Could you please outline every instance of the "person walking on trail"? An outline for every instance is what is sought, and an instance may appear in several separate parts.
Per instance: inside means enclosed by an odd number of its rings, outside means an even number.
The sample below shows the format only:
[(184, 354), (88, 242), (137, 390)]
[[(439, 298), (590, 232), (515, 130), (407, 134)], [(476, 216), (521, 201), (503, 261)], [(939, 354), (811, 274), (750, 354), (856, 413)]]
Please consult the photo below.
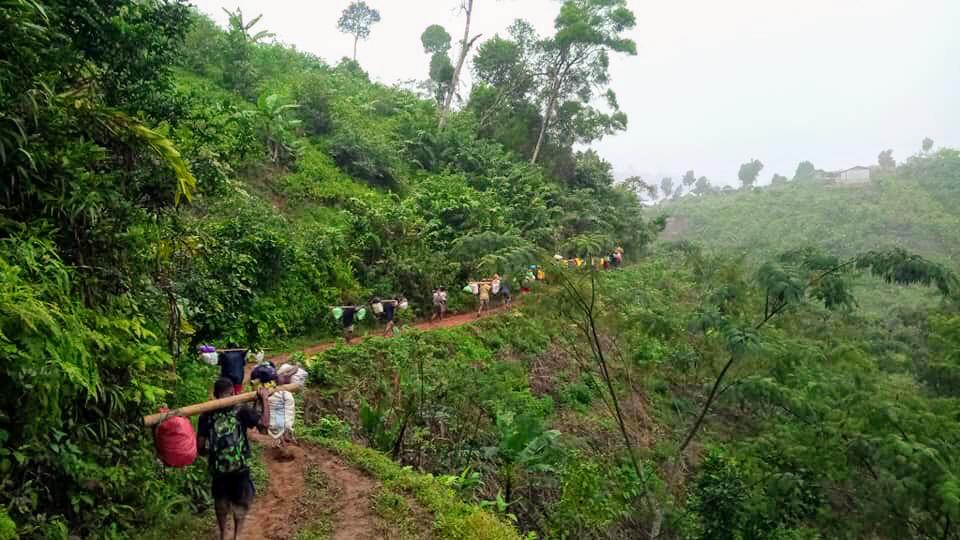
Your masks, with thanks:
[(432, 321), (438, 318), (442, 321), (446, 312), (447, 304), (447, 293), (443, 287), (439, 287), (433, 291), (433, 298), (432, 296), (434, 310), (430, 320)]
[(512, 301), (511, 287), (510, 282), (507, 276), (503, 276), (500, 287), (500, 295), (502, 299), (504, 305), (510, 305)]
[(401, 297), (401, 299), (381, 300), (382, 308), (382, 313), (381, 315), (386, 324), (383, 337), (392, 337), (395, 323), (394, 319), (396, 310), (403, 300)]
[(218, 364), (220, 367), (220, 377), (228, 379), (234, 384), (233, 391), (236, 395), (243, 392), (244, 372), (248, 351), (239, 347), (234, 341), (227, 345), (227, 350), (218, 353)]
[(351, 343), (353, 336), (355, 321), (358, 317), (358, 314), (362, 308), (362, 306), (351, 306), (340, 306), (334, 309), (335, 316), (337, 316), (337, 310), (339, 310), (339, 318), (343, 327), (344, 337), (347, 344)]
[(477, 315), (478, 319), (485, 307), (489, 307), (490, 295), (492, 287), (490, 281), (480, 281), (478, 284), (479, 305)]
[(294, 396), (289, 390), (275, 388), (279, 385), (279, 376), (277, 371), (273, 369), (263, 369), (256, 378), (251, 373), (251, 381), (256, 380), (257, 387), (269, 389), (270, 393), (264, 414), (268, 419), (268, 426), (261, 431), (273, 438), (273, 447), (282, 448), (288, 443), (295, 442), (293, 427), (295, 422), (296, 413)]
[[(261, 388), (257, 393), (257, 406), (229, 407), (202, 414), (198, 420), (197, 447), (200, 453), (207, 455), (212, 481), (211, 488), (219, 530), (219, 540), (226, 540), (228, 519), (232, 516), (234, 524), (232, 540), (240, 540), (244, 522), (255, 495), (255, 489), (251, 478), (249, 465), (251, 458), (247, 430), (257, 427), (269, 428), (269, 414), (262, 414), (268, 410), (269, 389)], [(222, 377), (214, 384), (214, 396), (218, 399), (234, 395), (234, 384), (232, 379)]]

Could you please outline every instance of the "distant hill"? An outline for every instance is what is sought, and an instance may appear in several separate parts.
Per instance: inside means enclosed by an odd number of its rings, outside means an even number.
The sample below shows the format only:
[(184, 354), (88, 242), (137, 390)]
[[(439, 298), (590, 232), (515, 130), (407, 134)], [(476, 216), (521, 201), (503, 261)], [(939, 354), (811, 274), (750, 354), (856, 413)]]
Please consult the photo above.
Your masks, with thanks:
[(662, 241), (686, 240), (700, 244), (709, 251), (740, 252), (755, 261), (800, 246), (816, 246), (837, 255), (850, 255), (868, 250), (900, 247), (960, 270), (960, 151), (944, 149), (933, 154), (913, 156), (891, 171), (875, 171), (871, 183), (860, 186), (839, 186), (818, 180), (796, 180), (774, 186), (696, 196), (692, 195), (654, 207), (653, 212), (669, 216), (667, 228), (661, 236)]

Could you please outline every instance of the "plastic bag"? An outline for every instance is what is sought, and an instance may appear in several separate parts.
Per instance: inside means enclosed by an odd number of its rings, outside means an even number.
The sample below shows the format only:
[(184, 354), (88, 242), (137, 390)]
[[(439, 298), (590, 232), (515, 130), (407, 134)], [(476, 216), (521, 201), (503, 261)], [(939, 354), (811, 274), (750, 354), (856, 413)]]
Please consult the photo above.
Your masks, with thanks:
[[(197, 456), (196, 435), (189, 419), (182, 417), (172, 417), (160, 423), (155, 430), (155, 444), (159, 459), (166, 465), (172, 467), (185, 467), (193, 463)], [(166, 412), (165, 408), (159, 412)]]
[(339, 320), (342, 317), (343, 313), (343, 309), (339, 307), (336, 307), (332, 309), (332, 313), (335, 319)]
[(472, 293), (472, 289), (471, 285), (467, 284), (463, 289), (463, 292), (468, 293)]
[(474, 282), (474, 283), (470, 283), (471, 293), (475, 295), (479, 294), (479, 283)]
[(380, 302), (376, 302), (371, 304), (371, 306), (373, 313), (378, 315), (383, 313), (383, 304)]
[(398, 305), (398, 306), (400, 310), (404, 310), (408, 309), (409, 305), (407, 301), (408, 300), (402, 300)]
[(365, 318), (366, 314), (366, 309), (364, 308), (360, 308), (356, 315), (357, 319), (358, 320), (362, 320)]
[(499, 294), (500, 290), (500, 284), (501, 286), (500, 280), (494, 280), (491, 284), (491, 291), (493, 295)]
[(200, 354), (200, 356), (203, 362), (209, 365), (218, 365), (218, 353), (214, 352), (204, 352)]
[(263, 351), (259, 351), (255, 354), (255, 358), (258, 363), (262, 363), (264, 360), (264, 353)]

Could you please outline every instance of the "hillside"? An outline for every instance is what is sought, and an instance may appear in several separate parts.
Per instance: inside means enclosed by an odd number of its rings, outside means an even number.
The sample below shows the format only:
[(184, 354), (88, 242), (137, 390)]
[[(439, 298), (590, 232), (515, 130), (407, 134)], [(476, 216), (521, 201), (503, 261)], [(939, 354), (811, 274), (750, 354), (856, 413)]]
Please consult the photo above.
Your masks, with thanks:
[[(943, 149), (933, 154), (913, 156), (890, 172), (875, 171), (873, 181), (863, 186), (837, 186), (814, 180), (797, 180), (747, 191), (726, 191), (700, 196), (691, 195), (653, 207), (651, 215), (669, 215), (667, 229), (659, 236), (662, 241), (691, 241), (711, 252), (735, 256), (744, 255), (755, 265), (783, 252), (811, 245), (838, 256), (850, 256), (867, 251), (900, 248), (925, 256), (955, 269), (960, 268), (960, 206), (960, 153), (952, 149)], [(891, 287), (875, 279), (861, 278), (861, 298), (862, 306), (871, 311), (883, 311), (898, 305), (935, 302), (936, 296), (923, 289)]]
[(714, 251), (750, 253), (756, 255), (772, 255), (803, 245), (814, 245), (837, 255), (849, 255), (869, 250), (901, 247), (956, 267), (960, 266), (960, 245), (956, 241), (960, 228), (960, 155), (956, 150), (944, 149), (935, 154), (914, 156), (893, 171), (876, 173), (873, 182), (863, 186), (838, 186), (812, 180), (797, 180), (774, 186), (766, 186), (748, 191), (683, 197), (678, 201), (663, 204), (653, 209), (671, 216), (671, 224), (662, 238), (666, 240), (687, 240), (697, 242)]
[[(646, 214), (634, 183), (615, 183), (611, 165), (586, 146), (627, 126), (610, 85), (611, 56), (636, 54), (636, 44), (624, 36), (637, 22), (626, 0), (564, 0), (550, 35), (521, 22), (478, 42), (469, 59), (473, 85), (458, 90), (448, 30), (433, 25), (422, 33), (424, 80), (411, 88), (380, 84), (355, 61), (322, 59), (270, 39), (269, 20), (234, 11), (223, 29), (179, 0), (8, 0), (0, 15), (0, 389), (0, 539), (201, 539), (214, 533), (212, 480), (238, 498), (257, 488), (244, 538), (624, 539), (960, 539), (960, 358), (960, 284), (957, 279), (957, 151), (916, 156), (864, 190), (832, 190), (810, 184), (683, 200)], [(234, 393), (251, 375), (241, 353), (234, 372), (200, 361), (197, 345), (233, 343), (310, 370), (296, 397), (295, 448), (279, 448), (248, 415), (252, 451), (237, 437), (209, 438), (230, 446), (230, 470), (212, 470), (203, 456), (180, 469), (162, 465), (145, 415)], [(402, 296), (410, 300), (392, 334), (376, 316), (359, 321), (354, 341), (332, 310)], [(513, 300), (495, 294), (485, 317), (464, 283), (496, 274), (513, 287)], [(682, 238), (699, 241), (655, 243), (659, 211), (676, 212)], [(560, 264), (553, 255), (596, 260), (624, 247), (625, 266)], [(450, 318), (430, 322), (436, 287), (448, 289)], [(880, 282), (891, 309), (863, 314)], [(374, 19), (370, 7), (356, 1), (343, 15), (353, 21)], [(218, 429), (242, 429), (217, 416)]]

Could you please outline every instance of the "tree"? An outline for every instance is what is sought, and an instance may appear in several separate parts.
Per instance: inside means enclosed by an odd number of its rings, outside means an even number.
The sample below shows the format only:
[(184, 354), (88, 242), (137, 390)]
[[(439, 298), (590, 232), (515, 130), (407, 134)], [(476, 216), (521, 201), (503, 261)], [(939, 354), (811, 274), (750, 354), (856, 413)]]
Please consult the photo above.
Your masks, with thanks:
[(816, 172), (815, 166), (812, 162), (808, 161), (801, 161), (798, 165), (794, 176), (794, 180), (808, 180), (813, 178)]
[(763, 163), (756, 159), (754, 159), (749, 162), (742, 164), (739, 169), (738, 176), (744, 188), (752, 188), (760, 172), (763, 168)]
[(689, 189), (690, 187), (694, 185), (697, 179), (693, 170), (687, 170), (683, 177), (681, 181), (683, 185)]
[(929, 153), (932, 148), (933, 148), (934, 142), (930, 137), (925, 137), (922, 142), (922, 151), (925, 153)]
[(431, 25), (425, 29), (421, 36), (421, 42), (426, 53), (431, 54), (430, 69), (430, 78), (434, 85), (434, 96), (438, 103), (442, 105), (445, 95), (451, 84), (454, 72), (453, 66), (448, 54), (451, 47), (451, 37), (441, 25)]
[(649, 198), (651, 200), (656, 200), (658, 197), (658, 187), (653, 184), (648, 184), (639, 174), (628, 178), (623, 181), (623, 185), (636, 194), (638, 201), (643, 202)]
[(251, 30), (262, 19), (262, 14), (248, 22), (244, 22), (242, 11), (238, 8), (235, 12), (223, 9), (228, 16), (228, 29), (226, 37), (226, 64), (223, 70), (224, 81), (227, 86), (247, 98), (253, 98), (253, 86), (256, 79), (256, 73), (250, 60), (250, 48), (265, 39), (275, 36), (274, 34), (264, 30), (251, 34)]
[(449, 110), (460, 79), (461, 72), (467, 56), (474, 43), (480, 37), (480, 33), (469, 39), (471, 21), (473, 12), (474, 0), (463, 0), (460, 7), (465, 14), (465, 22), (463, 38), (460, 42), (460, 50), (456, 66), (453, 70), (451, 79), (448, 85), (447, 91), (440, 110), (439, 126), (440, 130), (444, 127)]
[(892, 169), (896, 167), (896, 162), (893, 156), (893, 149), (886, 149), (888, 150), (881, 151), (878, 156), (878, 162), (879, 166), (883, 169)]
[(709, 180), (706, 176), (700, 176), (696, 181), (692, 193), (699, 195), (705, 195), (712, 192), (713, 190)]
[(293, 156), (295, 150), (291, 143), (293, 132), (301, 125), (301, 120), (288, 117), (288, 113), (297, 108), (296, 104), (284, 103), (278, 94), (262, 95), (257, 102), (257, 109), (252, 112), (256, 115), (260, 130), (266, 143), (270, 159), (275, 164), (286, 164)]
[(673, 181), (671, 177), (663, 177), (660, 184), (661, 192), (665, 198), (669, 198), (673, 191)]
[(381, 20), (379, 11), (368, 6), (363, 0), (359, 0), (351, 3), (343, 12), (338, 22), (338, 27), (341, 32), (354, 36), (353, 57), (353, 61), (356, 62), (357, 56), (357, 44), (360, 39), (367, 39), (371, 32), (371, 26)]
[(771, 179), (771, 185), (777, 185), (786, 183), (788, 181), (787, 177), (781, 175), (777, 173), (774, 173)]
[(536, 63), (540, 39), (531, 25), (525, 21), (519, 20), (509, 27), (509, 39), (496, 36), (482, 44), (473, 60), (474, 85), (472, 89), (468, 106), (475, 114), (481, 133), (497, 140), (517, 153), (528, 155), (532, 153), (539, 124), (538, 106), (533, 99), (538, 82)]
[(609, 55), (612, 51), (636, 56), (636, 43), (620, 35), (635, 26), (635, 15), (626, 6), (626, 0), (566, 0), (555, 22), (556, 34), (540, 43), (539, 72), (543, 73), (540, 100), (543, 104), (540, 130), (530, 161), (536, 163), (555, 115), (559, 110), (576, 117), (571, 123), (577, 124), (576, 138), (583, 142), (592, 140), (626, 127), (626, 115), (620, 112), (613, 90), (606, 91), (607, 104), (615, 112), (609, 115), (600, 112), (589, 105), (594, 92), (609, 85)]

